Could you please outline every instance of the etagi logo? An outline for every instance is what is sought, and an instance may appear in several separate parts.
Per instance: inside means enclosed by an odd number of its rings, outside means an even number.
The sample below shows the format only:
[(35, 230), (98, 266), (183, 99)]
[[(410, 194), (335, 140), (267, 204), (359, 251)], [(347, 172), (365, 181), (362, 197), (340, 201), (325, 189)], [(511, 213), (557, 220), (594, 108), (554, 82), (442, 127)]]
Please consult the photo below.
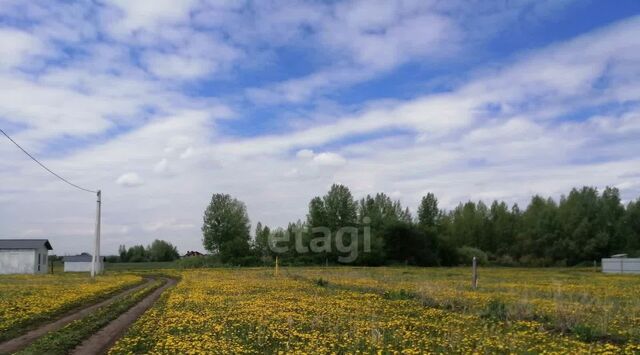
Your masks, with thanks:
[[(270, 234), (268, 238), (268, 244), (271, 251), (277, 254), (283, 254), (288, 253), (291, 249), (291, 234), (293, 234), (294, 242), (293, 246), (296, 253), (300, 254), (317, 253), (331, 253), (335, 250), (342, 255), (337, 256), (340, 263), (350, 263), (356, 261), (360, 252), (367, 253), (371, 252), (371, 238), (370, 217), (364, 217), (362, 223), (359, 227), (351, 226), (345, 226), (333, 231), (328, 227), (324, 226), (316, 226), (309, 228), (301, 228), (292, 233), (285, 231), (279, 234), (275, 233)], [(362, 248), (359, 247), (362, 242)]]

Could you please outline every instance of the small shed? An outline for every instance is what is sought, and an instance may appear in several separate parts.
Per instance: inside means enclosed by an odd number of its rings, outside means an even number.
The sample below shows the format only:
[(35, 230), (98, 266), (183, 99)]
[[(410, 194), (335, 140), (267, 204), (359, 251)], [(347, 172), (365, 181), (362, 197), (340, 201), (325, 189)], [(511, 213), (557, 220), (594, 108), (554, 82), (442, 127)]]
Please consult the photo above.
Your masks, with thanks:
[(48, 272), (48, 251), (52, 250), (52, 246), (47, 239), (0, 239), (0, 274), (44, 274)]
[(634, 274), (640, 274), (640, 258), (627, 258), (627, 254), (617, 254), (609, 258), (602, 258), (602, 271), (605, 273)]
[[(90, 272), (92, 265), (92, 255), (88, 253), (82, 253), (78, 255), (68, 256), (63, 256), (64, 268), (64, 272)], [(97, 268), (96, 272), (99, 273), (102, 271), (104, 265), (105, 257), (101, 256), (97, 264)]]

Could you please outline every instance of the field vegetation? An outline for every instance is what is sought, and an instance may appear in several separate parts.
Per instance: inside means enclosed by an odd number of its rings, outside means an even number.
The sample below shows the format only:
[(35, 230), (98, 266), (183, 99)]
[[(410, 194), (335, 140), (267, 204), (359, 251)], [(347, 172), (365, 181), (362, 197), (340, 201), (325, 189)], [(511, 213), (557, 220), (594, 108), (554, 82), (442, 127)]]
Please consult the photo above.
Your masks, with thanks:
[(0, 341), (12, 338), (29, 328), (44, 321), (50, 320), (61, 314), (74, 308), (106, 298), (127, 287), (132, 286), (142, 281), (140, 276), (125, 274), (110, 274), (98, 277), (94, 280), (90, 279), (86, 273), (60, 273), (51, 275), (4, 275), (0, 277)]
[(167, 292), (153, 308), (137, 321), (125, 336), (110, 350), (110, 354), (145, 353), (278, 353), (350, 353), (393, 352), (414, 353), (434, 352), (443, 353), (637, 353), (640, 349), (637, 331), (639, 327), (638, 301), (633, 299), (632, 291), (640, 286), (639, 279), (628, 276), (603, 276), (584, 271), (497, 269), (483, 269), (480, 288), (476, 291), (470, 290), (467, 269), (365, 268), (292, 268), (282, 270), (276, 277), (270, 269), (215, 269), (182, 271), (182, 280), (175, 288)]
[(73, 321), (61, 329), (51, 332), (40, 338), (18, 353), (23, 355), (36, 354), (64, 355), (69, 353), (86, 339), (133, 306), (165, 282), (161, 280), (156, 280), (136, 291), (132, 293), (119, 297), (111, 303), (101, 307), (86, 317)]

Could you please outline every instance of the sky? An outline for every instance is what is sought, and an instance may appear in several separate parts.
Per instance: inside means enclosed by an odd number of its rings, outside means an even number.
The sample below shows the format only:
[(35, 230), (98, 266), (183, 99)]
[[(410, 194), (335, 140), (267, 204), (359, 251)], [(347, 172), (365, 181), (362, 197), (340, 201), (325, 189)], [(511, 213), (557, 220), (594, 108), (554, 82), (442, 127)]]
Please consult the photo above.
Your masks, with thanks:
[[(147, 244), (157, 238), (173, 242), (181, 252), (202, 249), (202, 214), (213, 193), (228, 193), (245, 203), (253, 226), (259, 221), (274, 228), (305, 217), (310, 198), (324, 194), (334, 182), (348, 185), (356, 199), (382, 191), (415, 211), (421, 196), (433, 191), (443, 208), (454, 208), (459, 202), (497, 199), (525, 206), (533, 194), (558, 198), (575, 186), (617, 187), (625, 203), (640, 197), (640, 4), (637, 0), (600, 1), (540, 0), (452, 1), (240, 1), (26, 1), (0, 0), (0, 127), (55, 172), (83, 187), (102, 190), (102, 252), (115, 254), (119, 245)], [(0, 238), (49, 238), (58, 256), (92, 250), (95, 218), (95, 196), (68, 186), (39, 167), (6, 139), (0, 139)]]

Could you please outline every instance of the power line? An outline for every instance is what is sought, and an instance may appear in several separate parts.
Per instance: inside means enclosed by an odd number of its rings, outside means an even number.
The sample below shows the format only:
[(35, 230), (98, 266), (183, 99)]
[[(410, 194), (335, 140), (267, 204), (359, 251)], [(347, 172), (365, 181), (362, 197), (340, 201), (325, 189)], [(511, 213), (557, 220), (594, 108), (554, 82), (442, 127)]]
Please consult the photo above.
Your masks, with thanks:
[(66, 183), (80, 190), (92, 193), (97, 193), (97, 191), (90, 190), (82, 187), (73, 183), (52, 171), (23, 148), (8, 135), (4, 130), (0, 129), (0, 132), (6, 137), (23, 152), (35, 162), (47, 171), (61, 180)]

